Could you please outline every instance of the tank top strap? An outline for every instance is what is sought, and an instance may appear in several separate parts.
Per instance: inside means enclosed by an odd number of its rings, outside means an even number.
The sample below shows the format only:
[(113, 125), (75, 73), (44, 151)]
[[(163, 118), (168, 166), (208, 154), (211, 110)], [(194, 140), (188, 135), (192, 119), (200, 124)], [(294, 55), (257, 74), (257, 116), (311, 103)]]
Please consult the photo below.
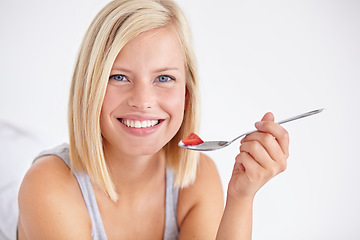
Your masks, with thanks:
[(168, 168), (166, 170), (166, 198), (165, 217), (165, 221), (164, 240), (174, 240), (178, 239), (179, 234), (179, 230), (177, 222), (177, 208), (179, 189), (178, 187), (174, 187), (174, 174), (172, 170)]

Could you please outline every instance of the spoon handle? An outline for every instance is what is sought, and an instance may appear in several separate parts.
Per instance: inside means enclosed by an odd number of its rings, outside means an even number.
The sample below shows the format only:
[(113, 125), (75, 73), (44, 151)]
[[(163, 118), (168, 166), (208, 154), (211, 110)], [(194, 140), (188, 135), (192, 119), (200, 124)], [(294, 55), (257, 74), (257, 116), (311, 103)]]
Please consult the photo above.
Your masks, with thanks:
[(278, 122), (276, 123), (280, 124), (286, 123), (288, 122), (299, 119), (313, 115), (321, 112), (325, 110), (326, 109), (317, 109), (319, 110), (314, 110), (306, 113), (295, 116)]
[[(277, 124), (281, 124), (289, 122), (306, 117), (319, 113), (324, 111), (326, 109), (319, 109), (315, 110), (298, 115), (287, 119), (282, 120), (278, 122), (277, 123)], [(258, 130), (255, 130), (247, 132), (243, 134), (242, 134), (229, 142), (227, 145), (246, 135), (250, 134), (257, 131)]]

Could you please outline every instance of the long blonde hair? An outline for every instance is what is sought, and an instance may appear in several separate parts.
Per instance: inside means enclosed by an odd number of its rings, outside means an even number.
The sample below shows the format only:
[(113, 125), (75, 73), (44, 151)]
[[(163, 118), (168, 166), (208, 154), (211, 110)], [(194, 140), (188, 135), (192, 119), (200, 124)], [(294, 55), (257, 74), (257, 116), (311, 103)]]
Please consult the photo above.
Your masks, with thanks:
[(116, 57), (124, 45), (143, 32), (171, 25), (176, 32), (183, 47), (187, 74), (186, 85), (186, 108), (182, 125), (176, 135), (164, 146), (167, 162), (167, 167), (173, 168), (175, 175), (175, 186), (185, 187), (192, 183), (196, 176), (196, 170), (198, 159), (198, 153), (177, 147), (177, 143), (191, 132), (197, 131), (199, 115), (198, 107), (199, 103), (197, 72), (195, 56), (192, 48), (190, 31), (184, 15), (180, 8), (172, 0), (116, 0), (111, 2), (102, 9), (91, 24), (83, 40), (75, 67), (71, 86), (68, 110), (68, 117), (70, 144), (70, 153), (71, 165), (74, 170), (86, 172), (92, 181), (96, 183), (113, 201), (117, 201), (117, 194), (105, 161), (100, 126), (100, 114), (111, 69)]

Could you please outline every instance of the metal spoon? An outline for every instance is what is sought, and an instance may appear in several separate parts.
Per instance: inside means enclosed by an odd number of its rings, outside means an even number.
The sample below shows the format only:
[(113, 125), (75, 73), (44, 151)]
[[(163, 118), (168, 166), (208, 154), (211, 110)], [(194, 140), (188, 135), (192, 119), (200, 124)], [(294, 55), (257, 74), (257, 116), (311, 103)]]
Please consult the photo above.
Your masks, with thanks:
[[(185, 145), (181, 140), (178, 144), (179, 147), (185, 148), (190, 150), (203, 151), (208, 151), (217, 150), (225, 147), (229, 145), (238, 139), (252, 133), (257, 131), (258, 130), (254, 130), (242, 134), (234, 139), (230, 141), (204, 141), (203, 143), (196, 145)], [(310, 116), (324, 111), (326, 109), (320, 109), (308, 112), (307, 112), (278, 122), (276, 123), (281, 124), (296, 120), (302, 118)]]

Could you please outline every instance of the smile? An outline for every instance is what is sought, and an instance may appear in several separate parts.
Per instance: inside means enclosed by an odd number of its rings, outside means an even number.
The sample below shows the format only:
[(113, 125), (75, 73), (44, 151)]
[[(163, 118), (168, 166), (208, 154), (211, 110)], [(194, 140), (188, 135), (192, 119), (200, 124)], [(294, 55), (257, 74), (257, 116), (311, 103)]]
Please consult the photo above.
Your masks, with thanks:
[(119, 119), (121, 123), (128, 127), (135, 128), (146, 128), (153, 127), (159, 124), (161, 120), (137, 120), (123, 119)]

